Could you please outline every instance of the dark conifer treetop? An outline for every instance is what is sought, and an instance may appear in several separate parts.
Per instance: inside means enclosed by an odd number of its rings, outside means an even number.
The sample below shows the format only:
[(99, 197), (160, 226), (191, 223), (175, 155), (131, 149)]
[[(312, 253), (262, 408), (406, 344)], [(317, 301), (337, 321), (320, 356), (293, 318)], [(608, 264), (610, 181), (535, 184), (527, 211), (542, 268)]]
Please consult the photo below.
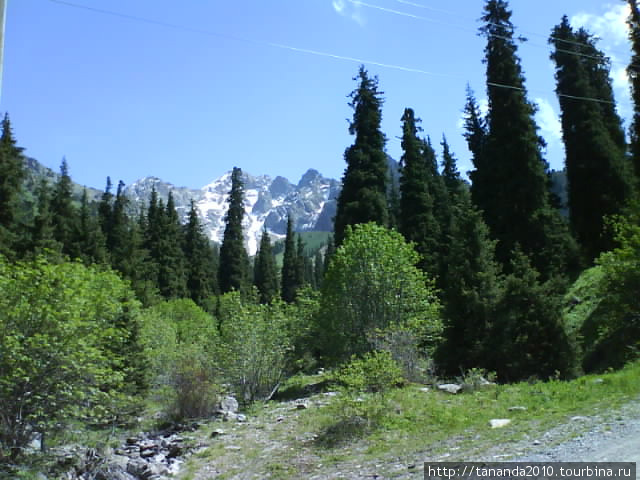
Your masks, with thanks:
[(631, 83), (631, 89), (634, 108), (633, 120), (630, 130), (632, 159), (636, 177), (640, 179), (640, 8), (638, 7), (637, 0), (627, 0), (630, 10), (630, 15), (628, 19), (628, 24), (630, 28), (629, 34), (632, 48), (632, 56), (630, 64), (627, 70)]
[[(615, 110), (608, 63), (603, 54), (596, 48), (594, 39), (585, 30), (573, 31), (566, 15), (554, 29), (549, 41), (554, 47), (551, 57), (556, 65), (557, 90), (562, 113), (563, 138), (565, 146), (568, 189), (568, 204), (572, 228), (589, 262), (603, 251), (611, 249), (613, 245), (612, 232), (606, 232), (604, 226), (604, 216), (621, 213), (628, 202), (632, 191), (631, 169), (626, 160), (626, 146), (621, 121)], [(595, 98), (602, 101), (584, 101), (577, 98)]]
[(249, 285), (249, 260), (244, 244), (242, 225), (244, 213), (244, 185), (242, 179), (242, 172), (240, 168), (234, 167), (231, 178), (232, 186), (229, 195), (229, 208), (225, 219), (226, 223), (223, 240), (220, 250), (219, 273), (219, 287), (222, 294), (234, 290), (242, 290)]
[[(558, 272), (563, 266), (556, 263), (565, 256), (571, 241), (556, 212), (551, 207), (547, 167), (541, 152), (542, 142), (534, 119), (535, 107), (528, 101), (511, 18), (511, 13), (505, 0), (487, 0), (482, 20), (485, 24), (480, 31), (487, 36), (485, 55), (487, 89), (489, 106), (486, 141), (478, 155), (474, 152), (474, 169), (471, 173), (473, 202), (482, 210), (493, 237), (498, 240), (497, 257), (506, 267), (511, 268), (510, 255), (515, 246), (519, 244), (545, 278)], [(470, 132), (478, 138), (482, 138), (480, 130)], [(468, 120), (473, 121), (473, 116), (468, 116)]]
[(354, 115), (349, 127), (350, 134), (355, 135), (354, 144), (346, 149), (344, 156), (347, 166), (343, 179), (343, 187), (338, 199), (337, 212), (335, 220), (335, 239), (336, 247), (340, 245), (344, 237), (346, 226), (373, 221), (386, 226), (388, 222), (387, 189), (387, 159), (384, 151), (386, 139), (380, 128), (382, 116), (383, 93), (378, 90), (378, 77), (371, 78), (365, 68), (361, 67), (355, 80), (359, 82), (358, 87), (350, 95)]

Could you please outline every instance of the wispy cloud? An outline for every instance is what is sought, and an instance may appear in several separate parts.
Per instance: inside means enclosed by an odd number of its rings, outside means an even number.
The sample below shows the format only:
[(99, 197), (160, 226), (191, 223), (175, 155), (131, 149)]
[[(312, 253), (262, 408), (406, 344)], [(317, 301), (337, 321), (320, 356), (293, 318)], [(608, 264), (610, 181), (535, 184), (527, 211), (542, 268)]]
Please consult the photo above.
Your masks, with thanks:
[(544, 98), (536, 98), (535, 101), (538, 106), (538, 110), (536, 114), (536, 121), (541, 131), (542, 135), (548, 143), (559, 143), (562, 139), (562, 131), (561, 122), (558, 115), (549, 101)]
[(628, 4), (606, 4), (607, 11), (600, 15), (583, 12), (578, 13), (571, 18), (571, 24), (576, 27), (583, 27), (600, 37), (604, 48), (618, 47), (627, 43), (628, 39), (628, 32), (626, 22), (630, 11)]
[(349, 0), (332, 0), (332, 6), (335, 12), (342, 16), (349, 18), (353, 20), (361, 26), (363, 26), (365, 22), (364, 16), (362, 14), (361, 10), (361, 6), (356, 2)]
[(612, 61), (611, 77), (615, 95), (618, 101), (618, 111), (623, 117), (627, 117), (632, 113), (629, 80), (626, 72), (626, 68), (630, 59), (630, 50), (628, 36), (628, 28), (626, 21), (630, 13), (629, 6), (625, 4), (607, 4), (605, 12), (599, 15), (582, 12), (575, 15), (571, 18), (571, 22), (574, 27), (583, 27), (600, 38), (599, 46)]

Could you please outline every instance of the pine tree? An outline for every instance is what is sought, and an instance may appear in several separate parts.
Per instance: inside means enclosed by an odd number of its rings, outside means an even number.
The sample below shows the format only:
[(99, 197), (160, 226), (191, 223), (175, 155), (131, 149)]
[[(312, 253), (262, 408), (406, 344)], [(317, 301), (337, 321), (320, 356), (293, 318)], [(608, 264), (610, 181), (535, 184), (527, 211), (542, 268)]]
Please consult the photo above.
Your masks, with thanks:
[(447, 267), (443, 291), (445, 330), (445, 341), (439, 353), (439, 362), (446, 371), (453, 374), (472, 367), (488, 367), (490, 363), (487, 357), (490, 346), (489, 331), (495, 306), (500, 297), (501, 283), (499, 266), (495, 259), (495, 241), (490, 239), (488, 228), (484, 222), (480, 211), (472, 204), (469, 190), (460, 190), (453, 208), (450, 236), (450, 246), (446, 260)]
[(217, 287), (217, 281), (215, 281), (217, 276), (216, 263), (214, 256), (214, 252), (205, 234), (196, 209), (195, 202), (191, 199), (189, 215), (187, 222), (184, 227), (184, 246), (183, 246), (185, 261), (187, 290), (190, 297), (195, 303), (201, 306), (205, 306), (209, 298), (216, 293)]
[[(472, 161), (475, 167), (472, 177), (475, 176), (481, 184), (475, 188), (477, 189), (485, 186), (482, 180), (481, 176), (488, 168), (485, 159), (485, 152), (488, 134), (488, 128), (486, 120), (483, 116), (472, 89), (467, 85), (466, 103), (464, 109), (464, 123), (465, 131), (464, 136), (467, 142), (469, 150), (472, 154)], [(478, 192), (477, 195), (481, 195), (485, 192)]]
[(37, 200), (36, 212), (33, 224), (31, 238), (31, 251), (37, 254), (39, 254), (47, 250), (54, 252), (60, 252), (62, 247), (55, 239), (53, 217), (51, 211), (51, 190), (45, 178), (42, 178), (36, 192)]
[(156, 259), (159, 267), (158, 274), (158, 284), (160, 292), (165, 298), (184, 298), (187, 294), (185, 264), (184, 253), (182, 248), (183, 244), (182, 227), (176, 210), (172, 192), (169, 193), (163, 217), (161, 243), (162, 247), (161, 252), (161, 256)]
[(387, 159), (384, 151), (386, 139), (380, 128), (382, 116), (381, 108), (383, 103), (382, 94), (378, 89), (378, 77), (370, 78), (363, 65), (357, 75), (358, 86), (350, 95), (351, 101), (349, 105), (354, 109), (354, 115), (349, 127), (349, 133), (356, 136), (354, 144), (347, 148), (344, 155), (347, 166), (342, 180), (343, 186), (337, 202), (337, 211), (335, 219), (334, 238), (336, 246), (340, 246), (344, 238), (346, 226), (373, 221), (385, 227), (388, 223), (387, 190)]
[[(487, 0), (483, 19), (485, 26), (480, 30), (488, 37), (485, 52), (486, 73), (489, 104), (487, 137), (485, 141), (472, 147), (475, 170), (471, 172), (473, 202), (484, 212), (484, 217), (493, 237), (498, 240), (496, 253), (499, 260), (505, 267), (510, 268), (509, 258), (516, 244), (521, 245), (524, 253), (531, 256), (534, 266), (546, 278), (564, 272), (566, 259), (572, 254), (571, 242), (567, 228), (559, 219), (559, 213), (551, 207), (547, 167), (541, 152), (542, 145), (534, 119), (535, 107), (528, 100), (514, 38), (514, 27), (510, 20), (511, 14), (505, 0)], [(481, 129), (474, 132), (469, 130), (481, 138)]]
[(428, 157), (434, 151), (427, 152), (430, 146), (417, 137), (419, 131), (418, 122), (412, 109), (406, 108), (402, 117), (403, 127), (402, 147), (404, 152), (400, 162), (401, 169), (400, 188), (400, 231), (407, 241), (415, 243), (416, 249), (421, 256), (419, 267), (434, 279), (438, 273), (438, 253), (440, 229), (434, 214), (434, 203), (431, 186), (432, 186), (430, 167)]
[(630, 147), (632, 160), (635, 173), (636, 179), (640, 179), (640, 10), (636, 0), (627, 0), (630, 10), (630, 14), (627, 22), (629, 26), (629, 37), (631, 42), (632, 52), (631, 60), (627, 70), (631, 85), (631, 90), (634, 107), (633, 119), (630, 129)]
[(324, 275), (324, 260), (322, 254), (321, 249), (318, 249), (315, 254), (313, 266), (314, 266), (314, 282), (316, 289), (321, 288), (322, 282)]
[(97, 220), (92, 214), (88, 198), (87, 190), (84, 188), (75, 231), (72, 240), (72, 257), (82, 259), (84, 263), (88, 265), (96, 263), (101, 264), (107, 262), (107, 253), (105, 240)]
[(222, 244), (220, 249), (219, 272), (219, 286), (221, 293), (226, 293), (232, 290), (243, 290), (249, 285), (249, 260), (244, 244), (242, 225), (244, 213), (244, 185), (242, 179), (242, 172), (240, 168), (234, 167), (231, 178), (232, 186), (229, 195), (229, 208), (225, 219), (226, 223)]
[(258, 290), (260, 297), (260, 302), (264, 304), (269, 304), (278, 294), (278, 282), (275, 258), (272, 251), (271, 241), (265, 225), (262, 235), (258, 252), (255, 261), (255, 265), (254, 282)]
[(72, 240), (74, 232), (77, 228), (77, 222), (78, 220), (76, 208), (73, 204), (72, 191), (72, 182), (68, 170), (67, 158), (63, 158), (60, 168), (60, 175), (54, 187), (50, 205), (52, 217), (54, 238), (62, 247), (62, 252), (67, 255), (72, 255)]
[(601, 253), (613, 247), (612, 232), (605, 232), (604, 224), (605, 216), (620, 213), (627, 204), (632, 191), (626, 164), (626, 147), (621, 122), (612, 105), (599, 102), (582, 100), (586, 98), (597, 98), (605, 102), (613, 102), (612, 91), (608, 73), (609, 67), (604, 55), (595, 48), (594, 39), (583, 30), (575, 33), (565, 15), (561, 23), (555, 27), (549, 42), (555, 47), (551, 57), (556, 63), (557, 92), (562, 112), (563, 141), (565, 145), (568, 188), (568, 204), (572, 228), (587, 257), (591, 261)]
[(13, 134), (8, 114), (4, 115), (2, 122), (2, 133), (0, 137), (0, 254), (12, 256), (17, 243), (17, 200), (25, 175), (22, 153), (23, 149), (17, 146)]
[(467, 190), (467, 186), (461, 177), (457, 167), (457, 161), (454, 154), (451, 152), (450, 147), (444, 134), (441, 144), (443, 150), (442, 157), (442, 178), (447, 191), (449, 204), (452, 205), (456, 204), (458, 198), (462, 193), (462, 191)]
[(560, 296), (553, 281), (545, 283), (540, 282), (539, 274), (530, 264), (526, 255), (516, 246), (513, 256), (511, 273), (505, 280), (504, 291), (495, 309), (494, 320), (490, 333), (492, 360), (490, 368), (496, 371), (501, 381), (516, 381), (534, 377), (545, 379), (559, 374), (565, 377), (573, 373), (575, 362), (575, 354), (562, 323)]
[(299, 270), (297, 254), (296, 240), (296, 236), (293, 230), (293, 220), (290, 214), (287, 221), (287, 231), (285, 239), (285, 245), (283, 259), (281, 278), (281, 298), (286, 302), (292, 302), (295, 300), (296, 292), (301, 285), (299, 281)]

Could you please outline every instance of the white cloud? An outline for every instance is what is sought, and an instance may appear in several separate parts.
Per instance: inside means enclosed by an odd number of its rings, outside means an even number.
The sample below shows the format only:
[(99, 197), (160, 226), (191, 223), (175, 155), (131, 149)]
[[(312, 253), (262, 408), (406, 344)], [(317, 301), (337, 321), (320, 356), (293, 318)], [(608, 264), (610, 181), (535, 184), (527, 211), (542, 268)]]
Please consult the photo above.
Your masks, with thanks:
[(361, 7), (358, 3), (351, 0), (332, 0), (332, 6), (335, 12), (342, 16), (350, 18), (361, 26), (363, 26), (365, 22), (364, 16), (363, 16), (361, 11)]
[(556, 142), (560, 142), (562, 138), (562, 131), (561, 122), (552, 105), (546, 98), (536, 98), (535, 101), (538, 106), (538, 111), (536, 114), (536, 121), (541, 131), (542, 135), (548, 143)]
[(604, 49), (625, 45), (628, 41), (628, 28), (626, 22), (630, 11), (629, 6), (626, 4), (606, 4), (607, 9), (603, 14), (599, 15), (583, 12), (578, 13), (571, 18), (571, 24), (575, 27), (582, 27), (601, 38)]
[(615, 95), (618, 105), (618, 113), (623, 117), (629, 117), (631, 113), (630, 83), (626, 73), (626, 68), (630, 60), (630, 49), (628, 37), (628, 28), (626, 21), (630, 11), (626, 2), (622, 4), (606, 4), (604, 13), (597, 15), (584, 12), (579, 13), (571, 18), (571, 24), (575, 27), (583, 27), (600, 38), (598, 45), (611, 60), (612, 67), (610, 74)]

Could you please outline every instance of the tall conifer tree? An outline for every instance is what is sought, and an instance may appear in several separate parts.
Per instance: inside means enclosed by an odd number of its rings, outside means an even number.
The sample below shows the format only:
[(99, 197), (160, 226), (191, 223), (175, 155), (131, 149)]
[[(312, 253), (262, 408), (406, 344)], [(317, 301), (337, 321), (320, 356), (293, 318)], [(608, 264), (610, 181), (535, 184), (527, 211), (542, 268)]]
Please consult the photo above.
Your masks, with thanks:
[(493, 311), (500, 297), (501, 282), (500, 277), (500, 268), (495, 259), (495, 241), (490, 239), (489, 231), (483, 220), (481, 212), (472, 204), (468, 190), (460, 190), (452, 210), (453, 214), (450, 235), (450, 246), (446, 260), (447, 267), (443, 291), (445, 327), (445, 341), (440, 352), (440, 364), (451, 374), (473, 367), (488, 367), (488, 343)]
[(232, 290), (244, 290), (249, 284), (249, 262), (244, 243), (242, 224), (244, 213), (244, 185), (242, 179), (242, 172), (240, 168), (234, 167), (231, 177), (232, 185), (229, 194), (229, 208), (225, 219), (226, 223), (222, 244), (220, 249), (219, 272), (219, 286), (221, 293), (226, 293)]
[(189, 215), (187, 222), (184, 227), (184, 251), (187, 283), (187, 287), (190, 298), (196, 303), (201, 306), (205, 306), (207, 300), (217, 292), (217, 272), (215, 254), (208, 239), (205, 234), (196, 209), (195, 202), (191, 199)]
[(260, 302), (264, 304), (269, 304), (278, 294), (278, 282), (275, 258), (272, 251), (271, 241), (265, 225), (261, 238), (260, 245), (255, 261), (254, 281), (260, 296)]
[(384, 150), (386, 139), (380, 128), (382, 116), (382, 93), (378, 89), (378, 77), (371, 78), (362, 65), (357, 75), (358, 86), (350, 95), (351, 100), (350, 105), (355, 112), (349, 127), (349, 133), (355, 136), (354, 144), (347, 148), (344, 155), (347, 166), (343, 178), (343, 187), (338, 198), (334, 232), (334, 239), (336, 246), (340, 246), (344, 238), (346, 226), (373, 221), (384, 226), (388, 225), (387, 177), (388, 173), (387, 158)]
[[(566, 15), (554, 29), (549, 42), (555, 47), (551, 57), (556, 63), (557, 92), (562, 112), (563, 141), (565, 145), (568, 188), (568, 203), (571, 225), (578, 241), (582, 246), (588, 260), (594, 260), (601, 252), (613, 248), (613, 232), (606, 232), (604, 226), (605, 216), (618, 213), (627, 205), (632, 189), (626, 162), (624, 138), (620, 120), (615, 111), (609, 75), (608, 63), (603, 54), (595, 48), (594, 41), (584, 30), (575, 33)], [(601, 102), (584, 99), (597, 99)]]
[(403, 154), (400, 163), (401, 167), (400, 190), (400, 231), (407, 241), (416, 243), (416, 249), (421, 256), (419, 267), (430, 274), (434, 278), (438, 272), (438, 249), (440, 229), (434, 214), (434, 203), (430, 167), (427, 158), (429, 154), (424, 151), (431, 147), (418, 137), (419, 128), (413, 110), (407, 107), (404, 112), (402, 119), (403, 136), (402, 141)]
[(169, 192), (164, 214), (162, 220), (161, 245), (160, 256), (156, 259), (158, 263), (158, 284), (160, 292), (165, 298), (184, 298), (187, 294), (185, 264), (184, 253), (182, 249), (183, 244), (182, 227), (176, 210), (172, 192)]
[(296, 292), (301, 285), (299, 279), (299, 270), (297, 254), (296, 237), (293, 227), (293, 220), (290, 214), (287, 221), (287, 231), (285, 239), (285, 243), (281, 279), (281, 298), (286, 302), (292, 302), (295, 300)]
[(636, 179), (640, 179), (640, 8), (638, 7), (637, 0), (627, 0), (630, 10), (630, 14), (627, 22), (629, 26), (629, 37), (631, 41), (632, 55), (630, 63), (627, 70), (631, 85), (631, 90), (634, 107), (633, 119), (630, 129), (630, 147)]
[(473, 200), (483, 212), (493, 237), (497, 239), (497, 257), (505, 266), (510, 267), (511, 251), (519, 244), (545, 278), (564, 272), (566, 260), (571, 254), (571, 242), (567, 228), (551, 205), (547, 167), (541, 152), (542, 144), (534, 118), (535, 106), (528, 100), (514, 36), (514, 29), (506, 0), (487, 0), (482, 20), (486, 24), (480, 29), (487, 37), (485, 55), (487, 90), (489, 103), (487, 136), (478, 156), (474, 153), (475, 170), (470, 173)]
[(77, 228), (77, 211), (73, 204), (72, 191), (72, 182), (68, 170), (67, 158), (63, 158), (60, 168), (60, 175), (54, 187), (51, 199), (51, 210), (54, 233), (55, 240), (61, 244), (63, 253), (68, 255), (72, 255), (72, 239), (74, 232)]
[(2, 133), (0, 137), (0, 253), (12, 256), (16, 241), (17, 221), (17, 200), (25, 175), (22, 153), (23, 149), (18, 147), (14, 138), (8, 113), (4, 115), (2, 122)]

